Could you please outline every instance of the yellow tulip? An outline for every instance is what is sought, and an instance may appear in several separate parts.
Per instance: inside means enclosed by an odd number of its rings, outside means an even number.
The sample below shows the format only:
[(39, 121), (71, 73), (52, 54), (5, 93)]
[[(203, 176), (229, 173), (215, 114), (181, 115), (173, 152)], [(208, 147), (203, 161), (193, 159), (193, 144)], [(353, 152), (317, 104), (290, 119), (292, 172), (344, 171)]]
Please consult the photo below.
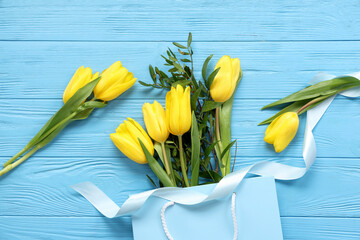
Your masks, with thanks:
[(166, 96), (166, 120), (169, 132), (175, 135), (180, 136), (190, 130), (191, 124), (191, 116), (190, 93), (190, 87), (186, 87), (185, 91), (181, 85), (177, 85), (175, 89), (173, 86)]
[(167, 128), (165, 111), (161, 104), (156, 101), (155, 100), (153, 104), (147, 103), (144, 104), (142, 108), (144, 120), (146, 127), (147, 130), (151, 138), (160, 143), (162, 143), (166, 141), (169, 135), (169, 132)]
[(108, 68), (101, 73), (101, 78), (99, 82), (94, 89), (94, 93), (96, 98), (106, 101), (109, 101), (115, 99), (128, 89), (133, 86), (136, 81), (136, 78), (134, 78), (132, 73), (128, 71), (125, 67), (123, 67), (120, 61), (117, 61)]
[(225, 54), (216, 64), (215, 69), (221, 67), (219, 71), (215, 77), (210, 87), (210, 92), (211, 96), (215, 102), (224, 102), (228, 100), (234, 93), (241, 69), (240, 66), (240, 60), (237, 58), (231, 58)]
[(154, 147), (152, 142), (150, 138), (141, 125), (131, 118), (127, 118), (124, 123), (120, 124), (115, 133), (110, 134), (110, 137), (113, 142), (120, 151), (129, 158), (134, 161), (141, 164), (146, 164), (147, 160), (138, 139), (140, 139), (152, 156), (154, 153)]
[(77, 70), (70, 81), (65, 90), (63, 96), (63, 102), (65, 103), (81, 88), (85, 86), (85, 85), (93, 80), (99, 76), (98, 72), (93, 75), (92, 76), (92, 71), (89, 67), (85, 68), (83, 67), (85, 66), (80, 66)]
[(284, 150), (296, 135), (299, 124), (298, 114), (294, 112), (287, 112), (277, 117), (274, 121), (273, 119), (272, 123), (268, 127), (265, 133), (264, 141), (270, 144), (273, 144), (276, 152), (280, 152)]

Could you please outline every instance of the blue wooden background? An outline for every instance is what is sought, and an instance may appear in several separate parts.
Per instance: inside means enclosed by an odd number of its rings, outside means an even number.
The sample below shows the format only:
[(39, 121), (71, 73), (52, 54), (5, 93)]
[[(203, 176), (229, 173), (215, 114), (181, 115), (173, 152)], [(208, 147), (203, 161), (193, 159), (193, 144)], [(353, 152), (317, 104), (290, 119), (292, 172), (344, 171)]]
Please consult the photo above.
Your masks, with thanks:
[[(360, 0), (320, 1), (316, 0), (298, 1), (237, 0), (221, 1), (143, 1), (139, 0), (127, 1), (83, 0), (79, 1), (17, 0), (0, 0), (0, 163), (4, 162), (22, 148), (56, 110), (62, 106), (62, 93), (76, 68), (84, 65), (100, 71), (119, 59), (140, 80), (149, 82), (148, 64), (162, 65), (161, 55), (172, 41), (184, 41), (189, 31), (193, 33), (196, 75), (200, 77), (201, 64), (207, 56), (213, 53), (216, 60), (225, 54), (240, 58), (244, 76), (236, 95), (233, 117), (233, 138), (238, 139), (238, 154), (236, 169), (261, 160), (270, 160), (303, 166), (301, 155), (305, 118), (301, 118), (301, 126), (298, 134), (289, 148), (279, 155), (263, 142), (264, 126), (258, 127), (257, 123), (271, 115), (272, 111), (260, 111), (261, 106), (302, 88), (319, 70), (335, 74), (344, 74), (360, 70)], [(0, 239), (132, 239), (131, 218), (127, 217), (110, 220), (103, 217), (84, 199), (68, 187), (73, 184), (84, 181), (93, 181), (120, 205), (131, 194), (152, 188), (145, 175), (150, 172), (148, 166), (138, 165), (125, 158), (113, 145), (108, 135), (128, 116), (142, 122), (141, 106), (144, 102), (159, 98), (163, 104), (164, 93), (144, 88), (138, 84), (104, 109), (99, 109), (87, 120), (72, 124), (48, 146), (11, 173), (0, 179)], [(360, 239), (360, 100), (337, 97), (315, 130), (319, 157), (306, 176), (299, 180), (288, 182), (276, 182), (283, 230), (285, 239)]]

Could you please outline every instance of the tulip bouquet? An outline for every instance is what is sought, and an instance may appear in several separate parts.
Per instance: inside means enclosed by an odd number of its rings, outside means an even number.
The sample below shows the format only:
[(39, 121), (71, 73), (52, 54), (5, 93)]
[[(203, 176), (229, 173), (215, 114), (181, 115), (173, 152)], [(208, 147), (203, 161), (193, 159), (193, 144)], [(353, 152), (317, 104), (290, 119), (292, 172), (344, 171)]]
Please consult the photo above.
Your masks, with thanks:
[[(201, 183), (210, 183), (217, 182), (224, 176), (231, 172), (231, 155), (229, 150), (236, 141), (231, 142), (231, 113), (234, 93), (242, 76), (239, 59), (223, 56), (217, 63), (214, 70), (209, 75), (207, 70), (212, 55), (205, 60), (202, 69), (202, 80), (196, 80), (194, 75), (193, 52), (191, 45), (192, 37), (190, 32), (186, 46), (175, 42), (173, 43), (177, 48), (177, 55), (169, 47), (166, 56), (162, 56), (168, 69), (168, 74), (156, 67), (149, 66), (150, 75), (153, 83), (138, 82), (142, 85), (168, 91), (165, 102), (165, 109), (159, 102), (145, 103), (142, 109), (147, 132), (134, 120), (129, 118), (122, 123), (110, 137), (114, 143), (127, 157), (136, 162), (142, 164), (148, 163), (152, 170), (159, 179), (161, 186), (176, 187), (174, 186), (184, 187), (195, 186)], [(155, 182), (148, 176), (151, 182), (156, 186)], [(200, 177), (205, 181), (200, 181)]]
[(323, 81), (307, 87), (284, 98), (267, 105), (261, 109), (265, 109), (277, 106), (286, 106), (276, 114), (260, 123), (258, 125), (270, 124), (266, 130), (264, 141), (270, 144), (273, 144), (276, 152), (280, 152), (284, 150), (296, 135), (299, 124), (299, 120), (298, 115), (302, 114), (329, 98), (343, 91), (360, 86), (360, 82), (357, 78), (349, 76), (343, 76), (331, 80)]
[(76, 71), (64, 92), (63, 97), (64, 104), (49, 120), (43, 127), (29, 142), (24, 148), (5, 163), (2, 170), (0, 170), (0, 176), (8, 172), (23, 162), (40, 149), (46, 145), (62, 131), (67, 125), (73, 121), (86, 119), (95, 108), (102, 108), (106, 106), (108, 101), (115, 99), (134, 84), (136, 80), (130, 72), (118, 61), (113, 64), (99, 75), (97, 71), (94, 75), (89, 67), (85, 68), (82, 66)]

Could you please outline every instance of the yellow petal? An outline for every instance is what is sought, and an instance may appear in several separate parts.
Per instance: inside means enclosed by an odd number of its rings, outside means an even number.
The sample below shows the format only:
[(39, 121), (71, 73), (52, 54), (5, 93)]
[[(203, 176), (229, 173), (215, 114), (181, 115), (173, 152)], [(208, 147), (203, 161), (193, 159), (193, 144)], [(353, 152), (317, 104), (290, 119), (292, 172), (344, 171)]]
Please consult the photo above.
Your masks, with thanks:
[(170, 126), (172, 133), (173, 131), (175, 135), (181, 135), (180, 130), (180, 111), (179, 113), (180, 107), (180, 101), (179, 96), (181, 93), (179, 94), (178, 90), (177, 92), (178, 87), (175, 91), (175, 88), (172, 88), (170, 112)]
[(138, 163), (143, 164), (147, 163), (147, 160), (143, 151), (139, 147), (139, 145), (127, 137), (121, 134), (117, 133), (112, 133), (114, 134), (110, 134), (110, 137), (113, 142), (120, 151), (129, 158), (134, 161)]
[(84, 66), (80, 66), (74, 74), (66, 88), (63, 95), (63, 100), (65, 104), (80, 88), (81, 88), (91, 81), (92, 77), (92, 70), (89, 68), (84, 68)]
[(155, 100), (153, 104), (147, 103), (144, 104), (142, 110), (143, 108), (144, 123), (145, 121), (146, 128), (151, 138), (160, 143), (165, 142), (168, 137), (169, 133), (167, 129), (165, 112), (162, 106), (156, 101)]
[(120, 61), (113, 64), (108, 68), (101, 73), (101, 79), (97, 85), (94, 89), (94, 93), (97, 98), (105, 101), (109, 101), (115, 99), (132, 86), (133, 86), (137, 79), (133, 77), (132, 73), (128, 72), (128, 70), (122, 66)]
[(229, 99), (232, 95), (234, 91), (235, 87), (233, 80), (233, 75), (231, 58), (225, 54), (218, 62), (215, 67), (215, 69), (220, 68), (219, 72), (218, 72), (213, 81), (210, 87), (210, 92), (211, 96), (215, 102), (224, 102)]
[(273, 144), (276, 152), (280, 152), (284, 150), (296, 135), (299, 123), (299, 119), (297, 113), (293, 112), (288, 112), (279, 116), (270, 124), (265, 133), (265, 137), (264, 140), (268, 143)]

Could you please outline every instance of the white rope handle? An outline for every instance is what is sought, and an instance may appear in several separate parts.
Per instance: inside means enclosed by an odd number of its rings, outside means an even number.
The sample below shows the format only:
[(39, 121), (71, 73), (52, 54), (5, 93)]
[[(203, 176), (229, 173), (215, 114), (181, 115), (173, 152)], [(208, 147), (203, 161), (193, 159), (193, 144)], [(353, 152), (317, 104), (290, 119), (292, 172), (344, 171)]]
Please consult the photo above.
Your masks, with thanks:
[[(161, 210), (161, 220), (163, 229), (166, 236), (168, 240), (174, 240), (174, 239), (171, 235), (168, 229), (165, 216), (165, 212), (167, 208), (174, 205), (175, 203), (172, 201), (171, 201), (164, 204)], [(236, 198), (236, 194), (237, 193), (233, 192), (231, 202), (231, 210), (233, 223), (234, 229), (234, 235), (233, 240), (237, 240), (238, 235), (237, 222), (235, 207), (236, 206), (235, 202)]]
[(235, 208), (236, 193), (234, 191), (232, 195), (231, 208), (232, 215), (234, 230), (234, 235), (233, 239), (236, 240), (237, 240), (238, 234), (237, 224), (237, 220)]
[(169, 240), (174, 240), (170, 233), (169, 232), (168, 228), (167, 227), (165, 216), (165, 212), (168, 207), (174, 205), (174, 202), (170, 201), (170, 202), (165, 203), (161, 210), (161, 220), (163, 228), (164, 231), (166, 236), (168, 239)]

